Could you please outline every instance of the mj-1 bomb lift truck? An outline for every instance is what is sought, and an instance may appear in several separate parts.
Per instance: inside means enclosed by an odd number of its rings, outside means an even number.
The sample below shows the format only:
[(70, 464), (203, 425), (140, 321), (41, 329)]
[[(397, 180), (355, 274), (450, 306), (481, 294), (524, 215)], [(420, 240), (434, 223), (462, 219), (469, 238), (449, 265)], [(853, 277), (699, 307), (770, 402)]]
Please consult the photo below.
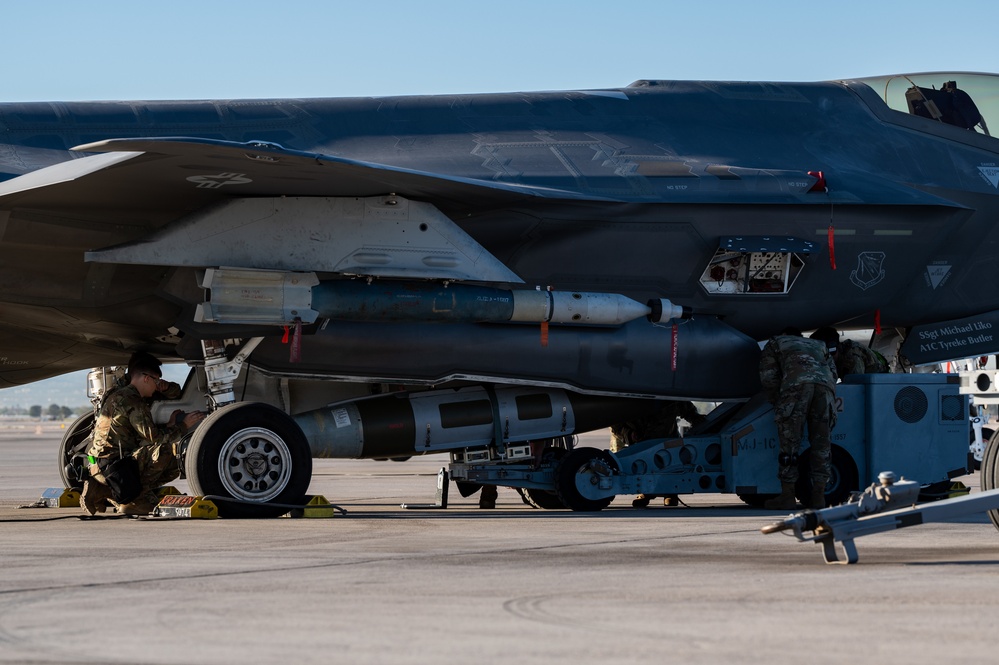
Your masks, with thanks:
[[(747, 402), (723, 404), (682, 438), (644, 440), (615, 453), (591, 447), (571, 447), (570, 442), (555, 439), (542, 443), (517, 443), (451, 452), (450, 476), (460, 488), (488, 484), (517, 487), (529, 502), (544, 509), (566, 507), (576, 511), (598, 511), (608, 506), (616, 495), (652, 494), (733, 493), (754, 507), (781, 491), (777, 475), (778, 438), (771, 405), (760, 395)], [(969, 406), (967, 396), (960, 393), (958, 376), (946, 374), (872, 374), (848, 376), (836, 389), (837, 422), (832, 434), (832, 477), (825, 491), (828, 505), (840, 503), (888, 469), (905, 478), (920, 478), (924, 495), (944, 495), (955, 477), (968, 473)], [(809, 494), (808, 453), (802, 450), (798, 496)]]

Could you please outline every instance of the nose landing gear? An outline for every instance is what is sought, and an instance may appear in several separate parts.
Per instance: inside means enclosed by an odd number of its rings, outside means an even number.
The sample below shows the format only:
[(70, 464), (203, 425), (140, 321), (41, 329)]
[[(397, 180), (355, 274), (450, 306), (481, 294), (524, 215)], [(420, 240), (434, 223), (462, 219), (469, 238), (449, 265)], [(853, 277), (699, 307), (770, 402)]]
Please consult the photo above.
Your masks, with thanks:
[(219, 500), (219, 515), (225, 517), (276, 517), (288, 511), (287, 507), (266, 504), (302, 504), (311, 480), (312, 459), (307, 440), (293, 419), (275, 407), (260, 403), (234, 403), (216, 410), (199, 425), (192, 437), (185, 456), (185, 469), (192, 495), (230, 497), (232, 501)]

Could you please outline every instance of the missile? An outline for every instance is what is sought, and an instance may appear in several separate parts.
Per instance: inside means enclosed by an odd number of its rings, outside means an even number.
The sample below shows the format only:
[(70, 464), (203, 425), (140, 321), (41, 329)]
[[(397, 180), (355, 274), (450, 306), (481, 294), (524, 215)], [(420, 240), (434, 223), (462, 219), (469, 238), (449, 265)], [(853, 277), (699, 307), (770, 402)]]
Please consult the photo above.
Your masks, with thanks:
[(204, 304), (199, 305), (195, 319), (200, 322), (289, 325), (297, 319), (309, 324), (320, 318), (354, 321), (476, 323), (543, 323), (593, 325), (620, 325), (642, 317), (654, 322), (690, 318), (690, 310), (665, 299), (655, 299), (643, 304), (622, 294), (524, 289), (513, 290), (454, 283), (444, 286), (425, 282), (338, 280), (320, 282), (314, 273), (289, 273), (234, 269), (208, 269), (199, 284), (209, 293)]
[[(512, 322), (603, 325), (618, 325), (653, 314), (653, 308), (620, 294), (538, 290), (507, 290), (461, 284), (451, 284), (445, 287), (424, 283), (380, 282), (369, 284), (357, 281), (329, 281), (312, 288), (312, 306), (322, 317), (341, 320), (378, 321)], [(684, 311), (667, 300), (655, 301), (660, 318), (664, 313), (669, 318), (682, 318)]]

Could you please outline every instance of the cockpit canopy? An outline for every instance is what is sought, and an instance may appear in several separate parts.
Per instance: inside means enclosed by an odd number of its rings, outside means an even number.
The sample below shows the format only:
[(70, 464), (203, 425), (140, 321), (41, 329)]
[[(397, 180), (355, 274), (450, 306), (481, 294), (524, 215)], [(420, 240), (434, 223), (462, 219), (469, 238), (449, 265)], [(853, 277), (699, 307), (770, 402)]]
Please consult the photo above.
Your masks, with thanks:
[(857, 79), (873, 88), (890, 108), (991, 136), (990, 130), (999, 132), (999, 76), (992, 74), (961, 72), (936, 72), (863, 78)]

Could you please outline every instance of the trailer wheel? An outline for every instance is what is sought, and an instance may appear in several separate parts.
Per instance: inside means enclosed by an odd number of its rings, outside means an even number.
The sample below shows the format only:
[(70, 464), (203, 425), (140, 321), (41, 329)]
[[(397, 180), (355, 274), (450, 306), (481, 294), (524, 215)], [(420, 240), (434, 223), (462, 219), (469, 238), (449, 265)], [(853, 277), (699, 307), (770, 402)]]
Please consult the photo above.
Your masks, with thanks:
[(559, 509), (563, 509), (566, 507), (558, 496), (555, 491), (535, 488), (522, 488), (518, 487), (517, 490), (525, 504), (537, 509), (544, 509), (548, 510)]
[(89, 475), (89, 465), (86, 459), (86, 451), (90, 444), (90, 439), (95, 422), (95, 414), (91, 412), (77, 418), (67, 430), (62, 439), (58, 453), (58, 465), (61, 478), (65, 488), (81, 490)]
[[(302, 505), (311, 479), (312, 459), (307, 440), (298, 425), (285, 413), (270, 405), (259, 403), (235, 403), (211, 413), (195, 430), (186, 453), (185, 465), (187, 478), (192, 494), (230, 497), (236, 501), (219, 501), (219, 515), (223, 517), (275, 517), (289, 511), (288, 505)], [(268, 503), (286, 505), (269, 507)]]
[[(859, 490), (859, 473), (851, 455), (844, 448), (835, 445), (831, 446), (830, 479), (826, 486), (825, 497), (827, 506), (838, 505), (848, 500), (853, 491)], [(798, 499), (807, 505), (811, 495), (810, 456), (806, 451), (801, 457), (799, 465), (799, 479), (795, 488)]]
[[(999, 468), (996, 467), (999, 462), (999, 430), (991, 437), (986, 445), (981, 465), (980, 480), (980, 484), (982, 491), (989, 491), (997, 488), (997, 481), (999, 481)], [(990, 509), (987, 513), (991, 522), (996, 529), (999, 529), (999, 509)]]
[[(516, 488), (524, 503), (534, 508), (550, 510), (567, 508), (554, 490), (534, 488), (521, 488)], [(554, 470), (562, 459), (568, 454), (568, 450), (573, 444), (572, 437), (561, 437), (547, 440), (541, 454), (540, 463), (541, 467), (548, 467)]]
[[(976, 456), (975, 453), (969, 450), (968, 459), (968, 466), (969, 472), (981, 470), (984, 457), (984, 451), (981, 459)], [(982, 437), (986, 447), (988, 443), (996, 432), (990, 428), (982, 427)], [(975, 438), (974, 433), (974, 429), (972, 428), (970, 440), (970, 444), (974, 444)]]
[(555, 471), (555, 491), (558, 497), (566, 507), (574, 511), (589, 512), (599, 511), (608, 506), (616, 495), (604, 496), (597, 487), (600, 476), (593, 468), (594, 465), (603, 465), (611, 471), (617, 471), (617, 464), (612, 455), (606, 451), (588, 447), (571, 450), (557, 465)]

